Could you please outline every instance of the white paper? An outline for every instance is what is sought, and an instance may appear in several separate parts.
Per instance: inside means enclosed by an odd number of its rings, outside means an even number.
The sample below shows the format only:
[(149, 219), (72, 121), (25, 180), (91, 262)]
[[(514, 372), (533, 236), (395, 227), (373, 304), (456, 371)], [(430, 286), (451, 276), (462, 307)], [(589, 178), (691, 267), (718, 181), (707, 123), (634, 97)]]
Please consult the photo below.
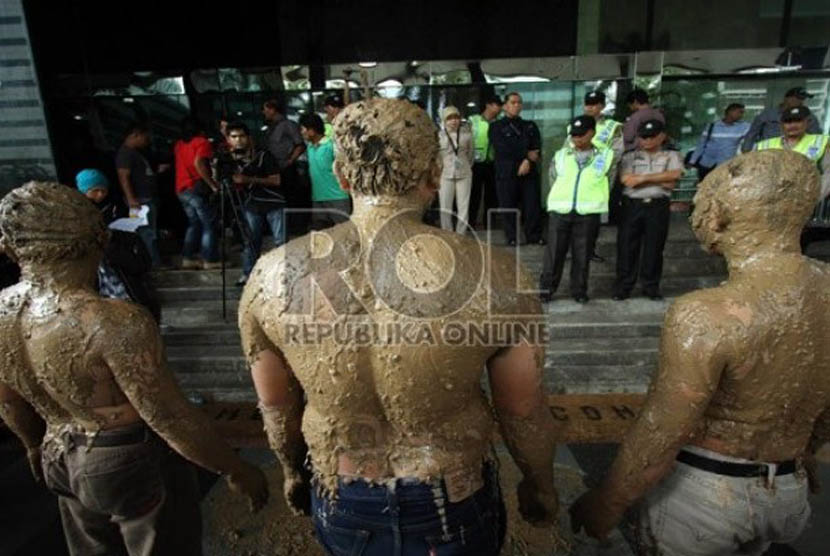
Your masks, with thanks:
[(117, 219), (109, 224), (110, 229), (134, 233), (140, 227), (149, 225), (148, 214), (150, 209), (148, 205), (143, 205), (138, 209), (130, 209), (130, 217)]

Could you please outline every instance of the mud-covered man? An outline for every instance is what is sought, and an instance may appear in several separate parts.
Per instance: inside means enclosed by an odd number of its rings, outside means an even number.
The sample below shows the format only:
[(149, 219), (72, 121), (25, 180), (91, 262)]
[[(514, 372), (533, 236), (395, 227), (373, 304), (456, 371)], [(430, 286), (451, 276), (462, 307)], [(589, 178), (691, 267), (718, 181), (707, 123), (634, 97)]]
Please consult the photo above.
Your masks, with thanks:
[(602, 485), (581, 498), (572, 509), (575, 528), (584, 526), (590, 535), (602, 538), (621, 520), (624, 510), (642, 498), (639, 527), (642, 554), (698, 556), (761, 555), (772, 542), (785, 543), (798, 537), (810, 516), (807, 475), (803, 462), (830, 437), (830, 349), (826, 339), (830, 318), (830, 266), (800, 255), (799, 234), (814, 206), (819, 186), (815, 164), (795, 152), (766, 151), (743, 155), (716, 167), (703, 181), (694, 200), (693, 229), (706, 250), (725, 256), (730, 278), (720, 287), (693, 292), (678, 299), (667, 312), (661, 340), (659, 367), (642, 412), (622, 444), (618, 455)]
[(342, 187), (351, 191), (355, 208), (350, 221), (294, 241), (264, 256), (255, 268), (241, 300), (240, 326), (271, 445), (284, 467), (286, 500), (298, 511), (309, 500), (304, 470), (307, 445), (313, 476), (312, 511), (319, 540), (329, 552), (371, 555), (443, 553), (497, 555), (504, 535), (504, 512), (491, 446), (494, 429), (493, 409), (479, 386), (482, 372), (487, 365), (494, 405), (505, 441), (525, 476), (518, 489), (524, 518), (543, 526), (553, 522), (558, 508), (553, 483), (553, 423), (541, 386), (543, 351), (539, 342), (515, 336), (470, 345), (448, 331), (498, 318), (507, 323), (531, 325), (540, 319), (540, 308), (525, 274), (517, 276), (515, 256), (500, 251), (492, 253), (471, 239), (421, 224), (421, 216), (434, 197), (440, 172), (436, 159), (438, 143), (434, 126), (422, 109), (406, 101), (376, 99), (351, 104), (335, 119), (336, 172)]
[(0, 292), (0, 416), (25, 445), (33, 471), (57, 496), (69, 553), (75, 556), (97, 554), (164, 555), (201, 555), (198, 492), (192, 470), (170, 449), (213, 472), (226, 474), (232, 489), (247, 496), (255, 508), (267, 500), (267, 487), (261, 471), (237, 458), (215, 432), (206, 417), (187, 403), (165, 365), (161, 339), (151, 315), (141, 307), (121, 300), (99, 298), (95, 286), (96, 270), (109, 234), (97, 209), (78, 192), (56, 183), (31, 183), (10, 192), (0, 203), (0, 247), (22, 267), (21, 282)]

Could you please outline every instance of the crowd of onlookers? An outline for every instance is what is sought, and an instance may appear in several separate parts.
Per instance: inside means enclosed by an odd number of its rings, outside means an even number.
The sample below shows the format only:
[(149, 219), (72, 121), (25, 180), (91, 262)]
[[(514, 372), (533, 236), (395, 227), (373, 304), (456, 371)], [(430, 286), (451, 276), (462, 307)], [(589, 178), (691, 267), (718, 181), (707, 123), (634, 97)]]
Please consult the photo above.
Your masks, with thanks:
[[(818, 133), (818, 123), (803, 101), (810, 96), (802, 87), (789, 90), (780, 106), (762, 111), (751, 124), (743, 121), (744, 106), (735, 102), (726, 107), (723, 118), (706, 125), (695, 148), (683, 159), (667, 133), (664, 113), (650, 104), (647, 92), (636, 88), (625, 98), (631, 115), (622, 123), (607, 115), (605, 93), (591, 90), (584, 97), (583, 114), (570, 121), (564, 143), (555, 153), (542, 153), (542, 138), (535, 122), (522, 118), (523, 103), (520, 93), (485, 97), (480, 112), (465, 119), (458, 108), (446, 105), (441, 112), (438, 134), (442, 167), (439, 193), (425, 220), (462, 234), (480, 228), (501, 228), (507, 245), (534, 244), (545, 246), (544, 263), (539, 285), (543, 301), (551, 300), (561, 280), (566, 256), (571, 253), (570, 295), (581, 304), (587, 301), (590, 261), (602, 261), (595, 249), (601, 224), (611, 222), (617, 225), (616, 281), (612, 298), (619, 301), (630, 297), (639, 280), (644, 296), (659, 300), (664, 246), (668, 235), (671, 194), (686, 169), (696, 169), (699, 179), (738, 153), (756, 148), (791, 148), (815, 160), (823, 174), (822, 199), (830, 190), (830, 156), (825, 156), (827, 137)], [(172, 152), (175, 193), (187, 220), (179, 266), (185, 269), (216, 269), (223, 266), (222, 233), (229, 228), (242, 246), (241, 269), (236, 285), (244, 285), (261, 251), (266, 229), (277, 247), (287, 239), (286, 206), (297, 208), (297, 192), (305, 190), (310, 219), (299, 231), (320, 230), (346, 220), (351, 211), (351, 197), (341, 187), (332, 169), (335, 155), (332, 124), (345, 103), (337, 93), (324, 99), (324, 118), (315, 113), (302, 114), (297, 123), (286, 117), (284, 106), (275, 99), (262, 104), (263, 128), (256, 138), (245, 123), (223, 120), (213, 134), (194, 118), (185, 118)], [(139, 242), (120, 237), (100, 268), (102, 294), (152, 302), (133, 277), (164, 264), (158, 245), (159, 174), (170, 169), (168, 164), (154, 164), (146, 153), (152, 135), (147, 123), (131, 124), (115, 157), (117, 185), (96, 168), (86, 168), (77, 175), (77, 188), (102, 208), (107, 221), (141, 213), (147, 224), (136, 229)], [(544, 160), (549, 160), (549, 193), (542, 200), (541, 171)], [(114, 251), (134, 254), (125, 259)]]

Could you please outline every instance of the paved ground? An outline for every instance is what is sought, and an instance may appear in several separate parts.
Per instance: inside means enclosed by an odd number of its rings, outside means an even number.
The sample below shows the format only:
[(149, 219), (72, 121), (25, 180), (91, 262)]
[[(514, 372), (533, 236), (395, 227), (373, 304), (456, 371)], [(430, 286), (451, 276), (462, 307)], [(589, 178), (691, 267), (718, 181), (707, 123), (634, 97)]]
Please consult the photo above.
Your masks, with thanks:
[[(0, 556), (66, 556), (56, 501), (45, 489), (32, 481), (25, 459), (17, 443), (7, 437), (0, 440), (0, 488), (4, 502), (0, 507)], [(811, 526), (792, 547), (774, 548), (767, 556), (827, 556), (830, 543), (830, 495), (812, 496), (813, 516)], [(560, 447), (557, 454), (557, 464), (584, 474), (586, 482), (590, 484), (602, 474), (613, 457), (615, 447), (610, 445)], [(573, 538), (573, 556), (633, 556), (632, 552), (620, 532), (615, 532), (606, 546), (600, 547), (593, 540), (582, 537)], [(265, 466), (274, 460), (268, 450), (248, 450), (242, 455)], [(564, 508), (578, 495), (569, 485), (562, 485)], [(830, 486), (830, 459), (821, 465), (820, 472), (824, 483)], [(203, 490), (207, 492), (211, 487), (211, 477), (202, 475)], [(564, 509), (560, 518), (562, 527), (569, 527)], [(205, 556), (220, 556), (219, 552), (207, 552)], [(212, 531), (206, 531), (208, 537)]]

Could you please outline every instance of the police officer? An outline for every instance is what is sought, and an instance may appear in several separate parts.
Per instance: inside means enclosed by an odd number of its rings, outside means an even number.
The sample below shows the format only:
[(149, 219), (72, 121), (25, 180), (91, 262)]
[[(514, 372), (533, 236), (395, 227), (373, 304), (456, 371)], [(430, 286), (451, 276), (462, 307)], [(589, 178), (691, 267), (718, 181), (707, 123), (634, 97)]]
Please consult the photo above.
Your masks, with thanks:
[(494, 94), (486, 99), (481, 113), (471, 116), (469, 120), (472, 130), (474, 151), (473, 180), (470, 200), (469, 217), (469, 222), (471, 226), (475, 227), (478, 221), (478, 210), (483, 196), (484, 204), (484, 224), (489, 227), (488, 210), (497, 207), (497, 202), (494, 177), (494, 152), (488, 137), (490, 123), (495, 121), (502, 108), (501, 99)]
[[(593, 143), (599, 146), (610, 148), (614, 151), (615, 158), (618, 162), (624, 151), (624, 146), (622, 134), (622, 124), (614, 119), (605, 116), (603, 112), (606, 106), (606, 95), (600, 91), (589, 91), (584, 97), (583, 114), (590, 116), (596, 121), (596, 127), (593, 139)], [(563, 146), (567, 146), (569, 139), (566, 139)], [(567, 130), (570, 135), (571, 126), (569, 125)], [(615, 176), (609, 176), (610, 179)]]
[(550, 301), (560, 282), (567, 253), (570, 248), (572, 258), (570, 279), (571, 293), (575, 301), (582, 303), (588, 302), (587, 289), (590, 259), (600, 221), (600, 214), (607, 212), (609, 196), (609, 176), (615, 170), (614, 150), (595, 142), (596, 122), (591, 116), (582, 115), (570, 122), (570, 142), (556, 153), (550, 166), (550, 180), (552, 185), (547, 200), (549, 215), (548, 244), (545, 249), (543, 270), (540, 280), (541, 297), (543, 302)]
[[(780, 116), (780, 124), (782, 136), (771, 138), (758, 142), (755, 146), (755, 150), (776, 149), (792, 150), (802, 154), (812, 161), (816, 163), (821, 177), (821, 184), (819, 201), (825, 200), (830, 192), (830, 153), (828, 153), (828, 143), (830, 139), (826, 134), (807, 133), (815, 119), (807, 106), (799, 105), (784, 110)], [(803, 229), (801, 240), (801, 245), (803, 253), (811, 242), (824, 236), (821, 230), (808, 226)], [(827, 219), (830, 214), (830, 202), (817, 208), (814, 218)]]
[(802, 105), (786, 109), (780, 116), (782, 136), (768, 139), (756, 143), (755, 150), (776, 149), (792, 150), (802, 154), (817, 164), (821, 177), (821, 190), (819, 200), (824, 199), (830, 192), (830, 156), (827, 152), (828, 143), (830, 139), (827, 135), (806, 133), (811, 121), (811, 113), (808, 107)]
[[(494, 162), (496, 189), (500, 209), (518, 209), (520, 204), (526, 242), (544, 245), (546, 241), (542, 238), (541, 207), (541, 196), (538, 169), (540, 158), (541, 140), (539, 130), (535, 123), (521, 118), (522, 98), (517, 92), (511, 92), (505, 98), (503, 108), (505, 117), (490, 124), (488, 134), (489, 140), (494, 150)], [(508, 246), (516, 246), (519, 242), (514, 214), (508, 214), (503, 217), (503, 226)]]
[(621, 221), (618, 227), (617, 275), (613, 299), (618, 301), (629, 298), (640, 274), (645, 296), (653, 300), (663, 299), (659, 287), (663, 262), (663, 253), (669, 226), (671, 193), (682, 174), (683, 164), (678, 152), (665, 147), (666, 136), (664, 123), (656, 119), (643, 121), (638, 130), (638, 146), (635, 150), (627, 152), (622, 157), (620, 173), (624, 188), (621, 209)]
[[(609, 174), (609, 183), (613, 186), (616, 182), (616, 164), (620, 159), (624, 150), (624, 145), (622, 131), (622, 124), (611, 118), (607, 117), (603, 114), (606, 104), (606, 95), (600, 91), (589, 91), (584, 97), (583, 113), (592, 117), (596, 122), (596, 129), (593, 141), (597, 146), (611, 148), (614, 153), (615, 166), (613, 174)], [(604, 258), (592, 251), (591, 260), (597, 262), (604, 262)], [(608, 222), (607, 212), (601, 215), (601, 222)], [(599, 231), (598, 226), (593, 243), (595, 246)], [(568, 146), (569, 138), (566, 138), (563, 146)], [(571, 130), (569, 125), (567, 129), (569, 135)]]

